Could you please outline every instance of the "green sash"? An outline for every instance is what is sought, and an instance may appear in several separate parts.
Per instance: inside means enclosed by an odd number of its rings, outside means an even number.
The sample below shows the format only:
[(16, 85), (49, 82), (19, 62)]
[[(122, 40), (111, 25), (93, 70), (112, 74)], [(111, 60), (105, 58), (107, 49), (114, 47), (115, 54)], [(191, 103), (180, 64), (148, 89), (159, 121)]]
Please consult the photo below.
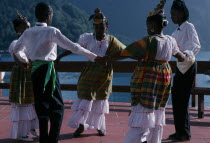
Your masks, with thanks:
[(50, 80), (51, 76), (52, 76), (53, 81), (52, 88), (52, 95), (53, 97), (53, 93), (55, 89), (56, 79), (56, 74), (54, 66), (54, 62), (52, 61), (33, 61), (32, 64), (32, 71), (31, 69), (32, 74), (40, 67), (45, 64), (48, 64), (48, 67), (46, 75), (44, 84), (44, 88), (43, 93), (45, 90), (45, 88), (47, 84)]

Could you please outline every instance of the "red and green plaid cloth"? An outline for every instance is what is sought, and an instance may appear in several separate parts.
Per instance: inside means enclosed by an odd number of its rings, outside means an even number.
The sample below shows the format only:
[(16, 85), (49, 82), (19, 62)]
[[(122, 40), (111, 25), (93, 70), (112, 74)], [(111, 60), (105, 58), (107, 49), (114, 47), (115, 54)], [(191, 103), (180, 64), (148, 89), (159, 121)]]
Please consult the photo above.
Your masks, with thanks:
[[(78, 82), (77, 87), (78, 98), (82, 99), (93, 100), (103, 100), (109, 98), (110, 95), (112, 91), (112, 85), (113, 71), (112, 64), (108, 64), (107, 66), (102, 66), (97, 64), (93, 62), (89, 62), (84, 68), (81, 74)], [(110, 36), (110, 41), (109, 46), (107, 50), (106, 55), (108, 55), (121, 51), (125, 48), (125, 46), (113, 36)]]
[(171, 82), (172, 72), (170, 66), (167, 62), (161, 61), (156, 61), (155, 58), (157, 51), (157, 46), (158, 41), (156, 36), (148, 36), (131, 44), (128, 46), (122, 51), (121, 56), (129, 56), (129, 57), (142, 59), (142, 62), (139, 62), (135, 69), (131, 79), (131, 102), (132, 106), (136, 106), (139, 102), (143, 107), (151, 109), (157, 109), (160, 107), (165, 107), (167, 103), (169, 96), (171, 92)]
[(29, 104), (34, 103), (34, 99), (33, 88), (31, 78), (31, 69), (29, 68), (25, 68), (21, 67), (16, 64), (16, 65), (13, 66), (10, 82), (10, 89), (9, 98), (9, 102), (23, 104)]

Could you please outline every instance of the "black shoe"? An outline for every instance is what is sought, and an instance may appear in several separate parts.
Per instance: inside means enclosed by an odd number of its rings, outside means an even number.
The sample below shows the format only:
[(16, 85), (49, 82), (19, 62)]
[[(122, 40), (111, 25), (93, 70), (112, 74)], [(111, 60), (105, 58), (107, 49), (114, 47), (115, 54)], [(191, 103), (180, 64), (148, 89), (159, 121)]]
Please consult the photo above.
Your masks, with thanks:
[(75, 138), (80, 136), (82, 132), (83, 134), (84, 130), (84, 125), (80, 124), (79, 128), (76, 128), (78, 129), (74, 132), (73, 137)]
[(97, 129), (99, 136), (105, 136), (106, 135), (106, 131), (104, 130), (99, 130)]
[(176, 134), (176, 133), (169, 135), (168, 139), (173, 140), (177, 137)]
[(169, 139), (174, 141), (178, 141), (183, 142), (192, 140), (191, 139), (191, 137), (182, 136), (180, 137), (175, 135), (171, 135), (170, 137), (169, 135)]
[(178, 137), (178, 141), (185, 142), (186, 141), (190, 141), (191, 139), (191, 137), (181, 136), (183, 137)]

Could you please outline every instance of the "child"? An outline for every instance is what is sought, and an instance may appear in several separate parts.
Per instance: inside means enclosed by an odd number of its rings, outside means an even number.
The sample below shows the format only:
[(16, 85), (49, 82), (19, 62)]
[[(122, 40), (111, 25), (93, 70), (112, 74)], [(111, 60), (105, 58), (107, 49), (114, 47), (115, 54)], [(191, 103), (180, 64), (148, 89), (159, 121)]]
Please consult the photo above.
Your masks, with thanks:
[[(16, 63), (13, 67), (11, 76), (9, 101), (11, 104), (11, 112), (10, 117), (12, 122), (12, 126), (11, 130), (10, 135), (11, 138), (20, 140), (25, 141), (33, 141), (33, 139), (29, 137), (28, 136), (30, 132), (35, 136), (39, 136), (38, 135), (35, 130), (35, 128), (38, 128), (38, 121), (33, 104), (34, 103), (34, 99), (32, 86), (31, 77), (31, 71), (30, 67), (25, 67), (25, 69), (21, 63), (20, 63), (18, 58), (14, 55), (14, 50), (17, 40), (16, 40), (11, 43), (11, 44), (9, 48), (9, 51)], [(20, 36), (21, 36), (24, 31), (30, 27), (30, 23), (19, 13), (19, 18), (14, 20), (13, 23), (15, 30), (19, 37)]]
[(178, 45), (179, 49), (190, 57), (192, 59), (188, 62), (177, 62), (177, 69), (174, 78), (173, 82), (172, 99), (172, 103), (174, 119), (175, 129), (175, 133), (170, 135), (169, 138), (173, 140), (182, 141), (188, 141), (191, 139), (190, 128), (190, 124), (188, 107), (190, 96), (191, 90), (195, 79), (196, 71), (195, 55), (199, 52), (200, 48), (201, 48), (198, 36), (195, 28), (193, 24), (188, 22), (189, 16), (189, 12), (183, 0), (174, 0), (173, 4), (171, 8), (171, 18), (174, 24), (178, 24), (179, 28), (175, 30), (171, 37), (175, 38)]
[[(22, 62), (28, 63), (29, 59), (32, 61), (32, 78), (35, 100), (35, 108), (39, 119), (40, 139), (40, 143), (57, 143), (63, 118), (64, 106), (61, 94), (60, 86), (58, 78), (56, 74), (53, 61), (57, 59), (57, 44), (61, 47), (71, 51), (78, 54), (86, 56), (90, 60), (99, 62), (103, 59), (83, 48), (78, 44), (74, 43), (64, 36), (57, 28), (49, 26), (52, 22), (53, 12), (52, 7), (45, 3), (38, 3), (35, 9), (35, 14), (38, 21), (35, 26), (25, 31), (18, 41), (14, 52), (16, 56), (20, 57)], [(21, 57), (19, 52), (25, 47), (28, 51), (26, 57)], [(50, 119), (50, 130), (48, 134), (48, 122)]]
[[(83, 131), (87, 129), (97, 129), (99, 135), (103, 137), (106, 133), (105, 118), (105, 113), (108, 114), (109, 112), (109, 104), (108, 99), (112, 91), (112, 86), (113, 70), (111, 62), (105, 65), (99, 65), (93, 62), (89, 62), (84, 68), (79, 78), (77, 86), (78, 100), (76, 100), (72, 106), (73, 114), (68, 121), (68, 125), (73, 128), (78, 128), (74, 133), (74, 137), (80, 136)], [(97, 7), (94, 14), (89, 18), (93, 20), (94, 33), (85, 33), (80, 36), (78, 43), (83, 47), (99, 56), (103, 56), (118, 52), (123, 50), (125, 46), (119, 41), (115, 37), (108, 34), (108, 22), (105, 16), (101, 12)]]
[(145, 140), (149, 143), (161, 143), (163, 128), (165, 124), (165, 107), (167, 103), (170, 93), (171, 85), (171, 80), (172, 72), (170, 66), (168, 62), (173, 54), (179, 61), (183, 61), (185, 56), (180, 52), (177, 46), (175, 39), (167, 35), (163, 35), (163, 29), (167, 26), (168, 22), (162, 8), (163, 8), (166, 0), (161, 0), (154, 12), (151, 12), (149, 17), (147, 19), (147, 28), (148, 36), (133, 43), (128, 46), (122, 51), (120, 55), (135, 58), (141, 59), (135, 69), (131, 79), (131, 113), (129, 117), (128, 125), (131, 127), (126, 136), (124, 142), (127, 143), (137, 143), (144, 142)]

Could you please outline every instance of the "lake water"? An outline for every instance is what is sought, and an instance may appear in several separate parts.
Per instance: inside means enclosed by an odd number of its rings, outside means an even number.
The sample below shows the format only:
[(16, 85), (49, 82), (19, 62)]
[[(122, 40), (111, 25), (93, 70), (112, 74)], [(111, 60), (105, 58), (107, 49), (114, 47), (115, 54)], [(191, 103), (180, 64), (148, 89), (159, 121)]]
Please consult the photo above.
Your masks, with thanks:
[[(77, 84), (78, 79), (80, 74), (79, 72), (75, 73), (71, 73), (63, 72), (61, 73), (59, 73), (59, 75), (60, 83), (65, 84)], [(114, 73), (113, 84), (114, 85), (128, 85), (130, 84), (130, 80), (132, 73)], [(112, 93), (109, 99), (109, 101), (114, 102), (130, 102), (130, 97), (129, 93), (125, 93), (115, 92), (113, 93)], [(197, 85), (201, 87), (209, 87), (210, 85), (210, 76), (204, 75), (197, 75)], [(73, 100), (77, 99), (77, 95), (76, 91), (62, 91), (63, 98), (66, 100)], [(87, 61), (84, 57), (76, 55), (71, 55), (66, 57), (65, 57), (61, 60), (64, 61)], [(210, 53), (210, 52), (205, 51), (201, 51), (197, 56), (197, 60), (200, 61), (209, 61)], [(2, 55), (1, 60), (4, 61), (12, 61), (11, 57), (7, 55)], [(9, 82), (11, 72), (6, 72), (5, 76), (3, 80), (5, 82)], [(209, 106), (210, 108), (210, 96), (205, 96), (205, 106)], [(3, 90), (3, 95), (4, 97), (8, 97), (9, 90)], [(169, 104), (171, 104), (171, 100), (169, 100)]]

